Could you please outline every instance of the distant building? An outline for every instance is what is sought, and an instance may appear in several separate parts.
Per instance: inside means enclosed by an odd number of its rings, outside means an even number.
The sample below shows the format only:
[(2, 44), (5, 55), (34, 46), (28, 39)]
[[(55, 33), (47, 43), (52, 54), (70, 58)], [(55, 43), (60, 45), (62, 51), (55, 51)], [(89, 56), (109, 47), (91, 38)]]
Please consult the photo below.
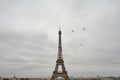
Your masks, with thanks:
[(120, 80), (120, 76), (116, 79)]
[(2, 77), (0, 77), (0, 80), (2, 80)]
[(16, 76), (14, 75), (12, 80), (17, 80)]

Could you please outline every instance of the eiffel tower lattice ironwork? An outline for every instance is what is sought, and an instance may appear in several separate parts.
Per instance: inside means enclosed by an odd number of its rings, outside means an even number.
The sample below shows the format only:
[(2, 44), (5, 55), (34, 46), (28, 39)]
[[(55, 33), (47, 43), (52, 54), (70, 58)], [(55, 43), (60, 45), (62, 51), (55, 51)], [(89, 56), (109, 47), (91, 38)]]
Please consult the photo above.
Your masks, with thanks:
[[(60, 29), (59, 30), (58, 35), (59, 35), (58, 48), (58, 54), (56, 62), (55, 70), (54, 70), (52, 75), (51, 80), (54, 80), (58, 78), (59, 77), (65, 78), (63, 79), (65, 80), (69, 80), (68, 74), (65, 68), (63, 57), (62, 52), (62, 48), (61, 35), (62, 33)], [(61, 66), (61, 70), (62, 71), (57, 70), (60, 68), (59, 66)]]

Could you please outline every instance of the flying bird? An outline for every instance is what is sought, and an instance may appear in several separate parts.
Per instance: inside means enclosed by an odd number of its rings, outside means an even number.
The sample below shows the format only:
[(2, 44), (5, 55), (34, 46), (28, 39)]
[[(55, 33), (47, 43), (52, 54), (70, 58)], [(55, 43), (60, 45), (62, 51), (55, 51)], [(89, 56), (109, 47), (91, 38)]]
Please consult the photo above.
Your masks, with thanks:
[(81, 42), (80, 45), (81, 46), (83, 47), (84, 46)]
[(86, 31), (86, 28), (82, 27), (83, 30)]
[(71, 31), (74, 32), (74, 30)]

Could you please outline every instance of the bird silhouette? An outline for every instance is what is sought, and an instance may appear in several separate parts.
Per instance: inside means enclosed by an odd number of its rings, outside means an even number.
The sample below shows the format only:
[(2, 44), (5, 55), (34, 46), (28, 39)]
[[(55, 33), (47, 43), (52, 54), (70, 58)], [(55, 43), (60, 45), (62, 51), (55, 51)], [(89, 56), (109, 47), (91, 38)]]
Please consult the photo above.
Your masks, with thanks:
[(83, 30), (86, 31), (86, 28), (82, 27)]
[(84, 46), (81, 42), (80, 45), (81, 46), (83, 47)]
[(74, 32), (74, 30), (71, 31)]

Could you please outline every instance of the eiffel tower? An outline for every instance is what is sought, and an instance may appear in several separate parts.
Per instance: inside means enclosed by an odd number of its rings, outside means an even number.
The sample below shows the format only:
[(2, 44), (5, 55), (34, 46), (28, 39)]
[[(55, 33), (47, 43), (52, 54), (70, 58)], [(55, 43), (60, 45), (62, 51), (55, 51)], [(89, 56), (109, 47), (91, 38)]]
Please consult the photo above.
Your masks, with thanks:
[[(61, 35), (62, 33), (60, 29), (59, 29), (58, 33), (59, 37), (58, 48), (58, 54), (56, 62), (55, 70), (54, 70), (52, 75), (51, 80), (55, 80), (59, 77), (65, 78), (63, 79), (65, 80), (69, 80), (67, 72), (65, 68), (63, 57), (62, 52), (62, 48)], [(59, 67), (60, 69), (59, 65), (60, 67), (61, 65), (61, 71), (58, 70)]]

